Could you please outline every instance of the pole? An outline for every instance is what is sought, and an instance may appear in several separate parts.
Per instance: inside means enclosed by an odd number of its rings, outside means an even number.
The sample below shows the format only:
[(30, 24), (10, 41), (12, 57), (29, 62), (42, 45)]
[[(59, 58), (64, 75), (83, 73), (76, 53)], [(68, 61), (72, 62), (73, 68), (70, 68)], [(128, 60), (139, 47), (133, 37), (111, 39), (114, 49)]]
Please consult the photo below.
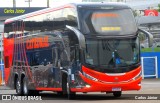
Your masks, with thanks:
[(16, 0), (13, 0), (13, 7), (16, 7)]
[(29, 4), (29, 8), (30, 6), (30, 0), (28, 2)]
[(142, 70), (141, 68), (142, 72), (142, 77), (144, 80), (144, 57), (141, 57), (141, 62)]
[(49, 1), (51, 0), (47, 0), (47, 6), (49, 9)]

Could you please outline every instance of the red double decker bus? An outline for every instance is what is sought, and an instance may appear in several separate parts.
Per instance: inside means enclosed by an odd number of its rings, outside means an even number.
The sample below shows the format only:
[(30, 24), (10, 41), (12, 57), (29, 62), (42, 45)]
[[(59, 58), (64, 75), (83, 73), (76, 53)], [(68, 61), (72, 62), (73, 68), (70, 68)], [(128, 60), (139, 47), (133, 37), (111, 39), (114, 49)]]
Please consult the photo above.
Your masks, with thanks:
[[(138, 29), (132, 12), (131, 8), (123, 4), (113, 3), (72, 3), (61, 6), (58, 6), (54, 8), (50, 8), (38, 11), (6, 20), (4, 30), (5, 35), (4, 38), (4, 50), (5, 72), (5, 83), (12, 88), (16, 89), (17, 94), (22, 95), (28, 95), (40, 92), (41, 91), (54, 91), (61, 94), (67, 94), (69, 99), (73, 99), (77, 92), (101, 92), (112, 93), (116, 97), (120, 97), (123, 91), (136, 90), (140, 90), (142, 77), (141, 76), (140, 51), (139, 31), (147, 33), (145, 31)], [(149, 40), (151, 45), (152, 40), (152, 36), (148, 33)]]

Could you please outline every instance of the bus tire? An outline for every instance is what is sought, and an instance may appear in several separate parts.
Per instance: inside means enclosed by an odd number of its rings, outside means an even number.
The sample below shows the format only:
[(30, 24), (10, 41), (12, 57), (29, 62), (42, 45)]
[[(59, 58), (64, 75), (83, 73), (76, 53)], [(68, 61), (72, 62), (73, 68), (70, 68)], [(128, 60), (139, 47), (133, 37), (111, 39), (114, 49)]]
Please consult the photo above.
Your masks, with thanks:
[(27, 80), (25, 76), (23, 79), (23, 92), (25, 96), (27, 96), (31, 94), (31, 91), (28, 89)]
[(71, 92), (69, 84), (68, 76), (65, 74), (63, 74), (62, 79), (62, 85), (63, 95), (64, 93), (65, 97), (66, 95), (69, 100), (74, 99), (75, 99), (76, 93), (75, 92)]
[(18, 77), (17, 79), (16, 77), (16, 93), (19, 95), (23, 95), (22, 83), (21, 82)]
[(122, 91), (117, 91), (113, 92), (114, 97), (121, 97), (122, 93)]
[(71, 100), (75, 99), (76, 95), (76, 93), (71, 91), (70, 86), (69, 80), (67, 76), (67, 85), (66, 83), (67, 95), (68, 99)]
[(35, 90), (30, 90), (30, 96), (32, 92), (33, 97), (34, 96), (39, 96), (39, 92), (41, 91)]
[(62, 91), (58, 91), (57, 94), (59, 96), (63, 96), (63, 92)]
[(68, 75), (64, 74), (62, 76), (62, 91), (64, 96), (67, 96), (67, 88), (66, 90), (67, 78), (66, 80), (67, 76)]

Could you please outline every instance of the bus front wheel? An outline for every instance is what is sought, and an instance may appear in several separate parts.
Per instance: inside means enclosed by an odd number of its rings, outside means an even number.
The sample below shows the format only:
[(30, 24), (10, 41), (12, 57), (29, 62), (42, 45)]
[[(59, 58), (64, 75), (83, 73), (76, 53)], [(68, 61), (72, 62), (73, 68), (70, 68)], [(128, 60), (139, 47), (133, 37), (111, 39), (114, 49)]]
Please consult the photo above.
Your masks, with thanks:
[(76, 93), (71, 91), (70, 89), (70, 85), (68, 81), (66, 85), (67, 85), (67, 95), (69, 100), (74, 99), (75, 99)]
[(63, 94), (67, 96), (69, 100), (74, 99), (76, 95), (76, 93), (71, 91), (70, 89), (70, 85), (68, 76), (64, 74), (62, 80), (63, 78), (62, 82), (62, 86)]

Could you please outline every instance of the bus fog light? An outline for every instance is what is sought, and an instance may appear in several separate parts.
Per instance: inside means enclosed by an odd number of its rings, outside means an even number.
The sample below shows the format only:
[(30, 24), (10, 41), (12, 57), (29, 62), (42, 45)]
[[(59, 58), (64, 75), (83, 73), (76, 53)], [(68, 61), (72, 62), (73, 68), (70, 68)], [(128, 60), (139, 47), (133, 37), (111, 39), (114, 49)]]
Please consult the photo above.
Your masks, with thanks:
[(138, 85), (141, 86), (141, 82), (139, 82)]

